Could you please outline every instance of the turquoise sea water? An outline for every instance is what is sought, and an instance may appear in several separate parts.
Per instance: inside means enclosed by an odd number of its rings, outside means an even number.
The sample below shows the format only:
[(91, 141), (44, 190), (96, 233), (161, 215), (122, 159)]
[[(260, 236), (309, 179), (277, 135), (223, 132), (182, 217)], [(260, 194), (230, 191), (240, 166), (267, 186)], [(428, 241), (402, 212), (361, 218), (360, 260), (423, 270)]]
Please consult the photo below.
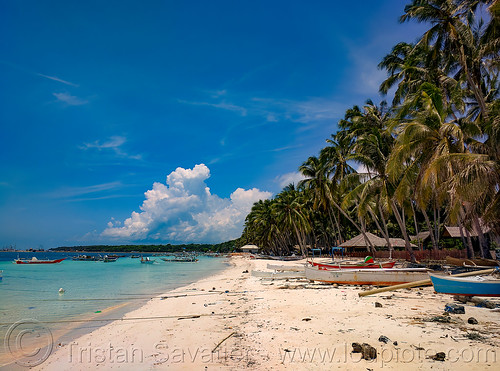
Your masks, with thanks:
[[(156, 260), (155, 264), (141, 264), (140, 260), (127, 257), (119, 258), (116, 262), (108, 263), (100, 262), (72, 261), (71, 257), (79, 254), (67, 253), (24, 253), (0, 252), (0, 270), (3, 270), (3, 278), (0, 282), (0, 339), (2, 339), (12, 323), (25, 319), (35, 319), (39, 321), (55, 321), (50, 326), (55, 331), (64, 326), (68, 327), (72, 324), (58, 324), (57, 321), (87, 318), (92, 315), (107, 308), (129, 303), (127, 310), (140, 306), (152, 297), (172, 289), (183, 286), (224, 269), (227, 265), (226, 259), (199, 256), (199, 261), (195, 263), (165, 263), (158, 257), (151, 257)], [(12, 262), (18, 255), (30, 259), (33, 255), (40, 259), (56, 259), (62, 257), (69, 257), (60, 264), (17, 265)], [(60, 287), (65, 290), (64, 295), (59, 293)]]

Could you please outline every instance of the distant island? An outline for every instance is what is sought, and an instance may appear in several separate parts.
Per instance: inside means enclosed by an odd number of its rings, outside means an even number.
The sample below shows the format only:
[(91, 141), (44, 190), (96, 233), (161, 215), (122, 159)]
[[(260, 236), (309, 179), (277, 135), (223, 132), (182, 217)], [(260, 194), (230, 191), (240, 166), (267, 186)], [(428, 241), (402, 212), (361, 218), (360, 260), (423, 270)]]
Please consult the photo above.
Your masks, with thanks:
[(234, 240), (216, 244), (182, 244), (174, 245), (170, 244), (154, 245), (101, 245), (79, 246), (65, 246), (49, 249), (49, 251), (64, 252), (118, 252), (123, 253), (127, 252), (152, 253), (157, 253), (161, 252), (165, 253), (184, 252), (182, 251), (195, 252), (212, 252), (225, 253), (234, 251), (236, 248), (236, 240)]

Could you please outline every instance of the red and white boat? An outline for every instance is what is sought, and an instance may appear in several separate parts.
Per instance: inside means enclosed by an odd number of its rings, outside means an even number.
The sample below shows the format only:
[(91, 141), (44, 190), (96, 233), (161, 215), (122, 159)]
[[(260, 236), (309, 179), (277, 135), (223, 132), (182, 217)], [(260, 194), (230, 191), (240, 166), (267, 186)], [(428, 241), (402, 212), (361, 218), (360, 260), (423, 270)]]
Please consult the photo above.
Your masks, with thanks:
[(34, 256), (31, 260), (23, 259), (19, 259), (19, 258), (14, 260), (14, 263), (19, 264), (54, 264), (59, 263), (66, 259), (66, 258), (57, 259), (53, 260), (40, 260), (35, 257)]
[(320, 270), (343, 269), (366, 269), (389, 268), (393, 268), (396, 262), (394, 261), (389, 261), (377, 263), (368, 263), (362, 262), (354, 263), (356, 262), (323, 263), (308, 261), (311, 266), (315, 267)]

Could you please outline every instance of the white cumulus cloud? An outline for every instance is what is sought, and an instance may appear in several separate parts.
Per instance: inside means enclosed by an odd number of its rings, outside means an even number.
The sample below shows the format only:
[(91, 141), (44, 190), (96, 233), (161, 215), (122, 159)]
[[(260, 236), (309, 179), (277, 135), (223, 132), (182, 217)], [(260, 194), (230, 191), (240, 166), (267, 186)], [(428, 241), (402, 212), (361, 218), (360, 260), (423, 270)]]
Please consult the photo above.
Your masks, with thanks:
[(248, 190), (238, 188), (227, 198), (222, 198), (211, 193), (205, 182), (210, 176), (210, 170), (206, 165), (200, 164), (191, 169), (178, 168), (167, 176), (166, 184), (155, 182), (152, 188), (145, 193), (145, 198), (139, 212), (132, 212), (131, 216), (122, 223), (113, 220), (108, 223), (108, 227), (102, 232), (102, 237), (126, 240), (159, 240), (173, 242), (200, 242), (215, 243), (237, 238), (241, 234), (245, 218), (250, 211), (253, 204), (258, 200), (270, 198), (272, 193), (259, 190), (255, 188)]

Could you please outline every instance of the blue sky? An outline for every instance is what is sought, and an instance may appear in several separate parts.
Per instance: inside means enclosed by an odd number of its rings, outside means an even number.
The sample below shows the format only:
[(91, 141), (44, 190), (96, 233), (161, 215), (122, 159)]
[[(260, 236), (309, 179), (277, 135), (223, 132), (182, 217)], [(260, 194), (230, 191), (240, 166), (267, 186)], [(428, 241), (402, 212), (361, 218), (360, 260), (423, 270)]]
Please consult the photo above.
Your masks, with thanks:
[(275, 195), (288, 182), (295, 179), (297, 168), (308, 156), (317, 154), (348, 107), (370, 98), (379, 102), (378, 86), (385, 76), (376, 66), (398, 41), (414, 41), (422, 32), (422, 25), (397, 23), (406, 3), (398, 0), (373, 2), (291, 1), (55, 1), (7, 0), (0, 2), (0, 120), (2, 128), (0, 139), (0, 247), (15, 245), (20, 248), (106, 243), (220, 242), (240, 235), (244, 218), (254, 200)]

